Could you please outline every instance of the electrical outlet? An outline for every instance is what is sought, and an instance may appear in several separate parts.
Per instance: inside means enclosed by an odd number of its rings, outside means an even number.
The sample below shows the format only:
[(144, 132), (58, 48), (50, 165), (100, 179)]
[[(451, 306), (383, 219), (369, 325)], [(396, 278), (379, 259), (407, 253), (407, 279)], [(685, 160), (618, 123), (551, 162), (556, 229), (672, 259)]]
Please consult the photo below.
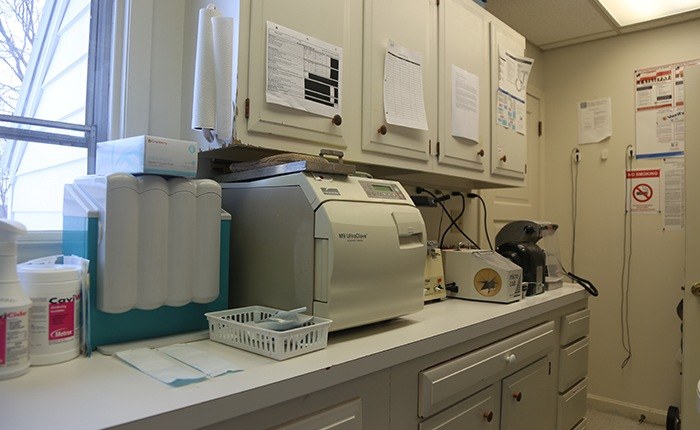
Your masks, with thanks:
[[(460, 210), (458, 209), (450, 209), (450, 214), (453, 219), (456, 219), (460, 212)], [(458, 229), (463, 229), (463, 217), (461, 218), (456, 220), (456, 226), (460, 228)], [(459, 233), (459, 231), (453, 224), (450, 229), (450, 233), (457, 234)]]

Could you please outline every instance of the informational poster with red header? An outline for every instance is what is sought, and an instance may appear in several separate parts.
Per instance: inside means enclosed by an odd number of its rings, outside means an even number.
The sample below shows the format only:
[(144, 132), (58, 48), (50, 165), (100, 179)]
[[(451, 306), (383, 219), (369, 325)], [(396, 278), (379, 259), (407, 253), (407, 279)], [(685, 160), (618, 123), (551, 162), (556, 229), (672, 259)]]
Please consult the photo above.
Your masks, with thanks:
[(637, 70), (634, 72), (635, 86), (636, 134), (636, 158), (659, 158), (683, 156), (685, 143), (684, 70), (687, 66), (700, 64), (700, 59)]
[(649, 214), (656, 213), (660, 213), (660, 183), (661, 169), (640, 169), (638, 170), (630, 170), (626, 172), (627, 190), (626, 203), (626, 210), (633, 213), (645, 213)]

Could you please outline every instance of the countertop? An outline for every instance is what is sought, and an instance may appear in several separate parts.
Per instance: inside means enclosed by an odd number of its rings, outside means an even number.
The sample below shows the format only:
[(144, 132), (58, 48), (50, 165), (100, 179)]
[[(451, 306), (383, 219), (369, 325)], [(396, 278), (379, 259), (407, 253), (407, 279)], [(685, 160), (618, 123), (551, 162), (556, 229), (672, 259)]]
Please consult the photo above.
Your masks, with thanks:
[(0, 429), (47, 428), (57, 424), (60, 428), (91, 429), (125, 425), (131, 428), (154, 428), (165, 425), (168, 429), (201, 427), (234, 417), (369, 374), (455, 344), (489, 333), (586, 298), (588, 294), (578, 285), (566, 284), (562, 288), (509, 304), (485, 303), (453, 299), (427, 304), (422, 311), (389, 321), (329, 334), (328, 346), (324, 349), (282, 361), (278, 361), (207, 340), (195, 342), (196, 346), (233, 362), (244, 370), (185, 386), (175, 387), (164, 384), (132, 368), (117, 358), (95, 352), (91, 358), (80, 357), (58, 365), (31, 367), (28, 373), (20, 377), (0, 382)]

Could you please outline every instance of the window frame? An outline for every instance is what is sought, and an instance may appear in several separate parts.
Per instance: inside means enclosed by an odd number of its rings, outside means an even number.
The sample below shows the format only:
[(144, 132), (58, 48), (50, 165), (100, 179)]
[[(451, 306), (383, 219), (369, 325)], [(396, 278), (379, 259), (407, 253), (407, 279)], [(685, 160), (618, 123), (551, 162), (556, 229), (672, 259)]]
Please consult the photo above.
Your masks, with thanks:
[[(0, 125), (0, 137), (9, 140), (42, 143), (87, 148), (87, 174), (95, 174), (96, 152), (96, 142), (107, 139), (109, 125), (111, 56), (114, 2), (107, 0), (90, 0), (90, 34), (88, 44), (88, 57), (84, 124), (76, 124), (16, 115), (0, 114), (0, 122), (7, 125)], [(61, 242), (61, 231), (30, 231), (28, 236), (24, 236), (26, 242), (36, 242), (38, 237), (45, 243)], [(63, 134), (59, 131), (81, 132), (83, 136)], [(27, 128), (27, 126), (45, 128), (41, 131)]]

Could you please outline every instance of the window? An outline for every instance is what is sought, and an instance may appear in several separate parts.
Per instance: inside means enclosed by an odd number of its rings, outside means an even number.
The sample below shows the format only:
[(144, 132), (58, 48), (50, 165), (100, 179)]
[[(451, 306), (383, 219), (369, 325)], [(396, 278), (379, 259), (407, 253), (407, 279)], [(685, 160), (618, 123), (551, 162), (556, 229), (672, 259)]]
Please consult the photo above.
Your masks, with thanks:
[(112, 2), (93, 0), (0, 0), (0, 215), (24, 223), (29, 230), (60, 230), (62, 226), (63, 185), (72, 181), (75, 177), (94, 172), (95, 142), (104, 139), (107, 121), (110, 23)]

